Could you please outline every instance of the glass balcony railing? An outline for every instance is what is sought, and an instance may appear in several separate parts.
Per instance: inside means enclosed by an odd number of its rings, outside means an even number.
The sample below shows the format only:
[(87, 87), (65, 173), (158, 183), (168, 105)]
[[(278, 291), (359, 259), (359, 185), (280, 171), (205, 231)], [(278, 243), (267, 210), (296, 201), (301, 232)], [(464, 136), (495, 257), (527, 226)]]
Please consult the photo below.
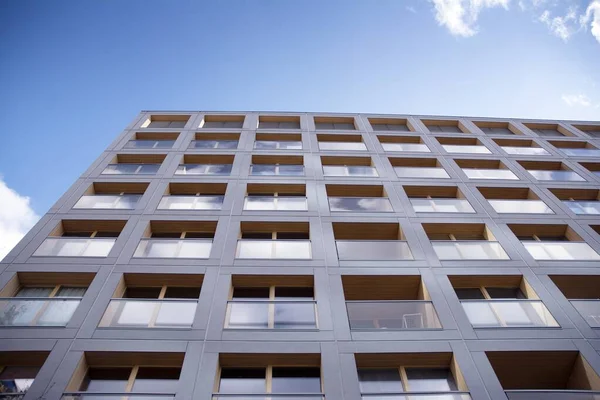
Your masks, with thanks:
[(141, 240), (135, 252), (133, 257), (140, 258), (209, 258), (212, 245), (212, 239), (156, 239), (149, 238)]
[(238, 140), (193, 140), (190, 144), (189, 148), (192, 149), (237, 149), (238, 145)]
[(85, 238), (63, 237), (50, 237), (46, 239), (34, 253), (33, 256), (49, 256), (72, 257), (107, 257), (117, 238)]
[(147, 175), (156, 174), (160, 168), (160, 164), (110, 164), (103, 170), (102, 174), (119, 175)]
[(302, 141), (264, 141), (256, 140), (254, 146), (254, 148), (258, 150), (302, 150)]
[(73, 207), (79, 209), (134, 209), (142, 196), (137, 194), (127, 194), (123, 195), (85, 195), (81, 197)]
[(59, 297), (51, 298), (35, 298), (15, 297), (13, 298), (0, 298), (0, 326), (5, 327), (46, 326), (65, 326), (70, 320), (81, 300), (80, 298), (63, 298)]
[(460, 153), (481, 154), (491, 154), (491, 151), (486, 147), (482, 145), (443, 145), (444, 150), (449, 153)]
[(505, 260), (510, 259), (500, 243), (492, 241), (477, 240), (471, 241), (433, 241), (431, 242), (435, 252), (440, 260)]
[(194, 318), (198, 301), (196, 300), (168, 299), (139, 299), (111, 299), (109, 304), (99, 324), (100, 327), (111, 328), (191, 328)]
[(522, 241), (522, 243), (533, 258), (537, 260), (573, 260), (577, 261), (596, 260), (600, 260), (600, 255), (585, 242), (553, 241)]
[(322, 151), (366, 151), (367, 149), (364, 143), (360, 142), (318, 142), (319, 148)]
[(315, 311), (316, 303), (314, 300), (290, 301), (285, 300), (273, 301), (260, 301), (234, 300), (228, 302), (228, 308), (227, 312), (228, 318), (226, 324), (226, 329), (316, 329), (316, 315)]
[(413, 256), (407, 241), (393, 240), (385, 240), (381, 241), (373, 240), (336, 240), (337, 251), (339, 260), (403, 260), (412, 260)]
[(548, 151), (542, 148), (536, 147), (519, 147), (505, 146), (500, 147), (507, 153), (513, 155), (551, 155)]
[(474, 327), (558, 327), (559, 325), (547, 309), (545, 305), (539, 300), (503, 299), (493, 299), (491, 300), (462, 300), (461, 304), (469, 320)]
[(507, 390), (505, 392), (509, 400), (600, 400), (600, 391), (574, 390)]
[(307, 211), (307, 198), (303, 196), (283, 196), (279, 197), (269, 196), (246, 196), (244, 204), (244, 210), (249, 211), (259, 211), (263, 210), (278, 211)]
[(596, 215), (600, 214), (600, 201), (569, 201), (567, 200), (562, 202), (574, 213), (578, 215), (590, 215), (588, 214)]
[(311, 259), (311, 244), (310, 240), (270, 240), (238, 239), (236, 258), (241, 259)]
[(469, 179), (488, 179), (511, 180), (520, 180), (512, 171), (505, 169), (477, 169), (463, 168), (462, 170)]
[(585, 179), (578, 174), (572, 171), (556, 170), (527, 170), (535, 179), (542, 181), (585, 181)]
[(346, 304), (350, 326), (351, 330), (398, 330), (421, 329), (441, 329), (442, 327), (432, 302), (423, 300), (411, 300), (399, 301), (347, 301)]
[(231, 175), (232, 164), (182, 164), (178, 166), (175, 175)]
[(164, 394), (135, 392), (113, 393), (89, 392), (70, 392), (62, 394), (61, 400), (174, 400), (175, 396), (174, 394)]
[(600, 300), (593, 300), (571, 300), (571, 304), (575, 307), (580, 314), (588, 323), (592, 327), (596, 328), (600, 328)]
[(583, 157), (600, 157), (600, 150), (596, 149), (580, 148), (561, 148), (560, 150), (565, 154), (568, 156)]
[(22, 400), (34, 381), (34, 379), (26, 378), (15, 378), (11, 379), (9, 378), (7, 379), (0, 379), (0, 400)]
[(163, 196), (158, 206), (158, 209), (177, 210), (221, 210), (224, 199), (224, 196), (220, 195), (216, 196), (204, 196), (182, 195), (172, 195), (168, 196)]
[(324, 176), (336, 176), (375, 177), (379, 176), (377, 171), (375, 167), (367, 166), (338, 166), (324, 165), (323, 170)]
[(175, 142), (174, 140), (130, 140), (125, 144), (124, 148), (131, 149), (168, 149), (172, 148)]
[(381, 143), (382, 146), (385, 152), (432, 152), (426, 144), (418, 143)]
[(444, 168), (439, 167), (394, 167), (396, 175), (400, 178), (450, 178), (450, 177)]
[(471, 400), (471, 395), (467, 392), (447, 392), (443, 391), (421, 392), (412, 392), (392, 393), (377, 393), (361, 394), (362, 400)]
[(475, 211), (468, 201), (464, 199), (455, 199), (451, 198), (445, 199), (422, 199), (412, 198), (410, 201), (415, 212), (428, 212), (451, 213), (475, 213)]
[(250, 175), (254, 175), (283, 176), (304, 176), (304, 166), (302, 165), (285, 164), (281, 165), (255, 164), (250, 166)]
[(378, 197), (328, 197), (330, 211), (335, 212), (393, 212), (392, 206), (388, 198)]
[(487, 200), (497, 213), (519, 213), (554, 214), (554, 213), (542, 200), (528, 200), (522, 199), (524, 200)]
[(212, 400), (324, 400), (325, 398), (323, 394), (319, 393), (295, 393), (289, 392), (291, 393), (214, 393), (212, 396)]

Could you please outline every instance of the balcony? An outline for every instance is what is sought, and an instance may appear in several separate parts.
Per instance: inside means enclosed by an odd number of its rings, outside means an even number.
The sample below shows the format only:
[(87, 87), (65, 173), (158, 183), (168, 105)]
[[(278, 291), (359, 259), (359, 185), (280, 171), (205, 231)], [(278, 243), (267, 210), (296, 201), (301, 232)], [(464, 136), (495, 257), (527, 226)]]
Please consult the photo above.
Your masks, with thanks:
[(132, 393), (128, 392), (120, 393), (85, 392), (84, 392), (67, 392), (62, 395), (61, 400), (174, 400), (175, 394), (140, 393)]
[(562, 148), (561, 151), (568, 156), (581, 157), (600, 157), (600, 150), (596, 149), (586, 148)]
[(536, 260), (566, 260), (581, 261), (600, 260), (600, 255), (585, 242), (561, 241), (522, 241), (522, 243), (531, 256)]
[(256, 140), (254, 144), (254, 149), (259, 150), (301, 150), (303, 146), (301, 141), (282, 140), (278, 141), (270, 140)]
[(505, 392), (508, 400), (600, 400), (600, 391), (576, 390), (507, 390)]
[(375, 167), (369, 166), (345, 166), (323, 165), (323, 170), (324, 176), (339, 176), (362, 177), (377, 177), (379, 176)]
[(600, 214), (600, 201), (575, 201), (577, 200), (571, 201), (567, 200), (562, 202), (574, 213), (578, 215), (596, 215)]
[(481, 169), (463, 168), (462, 170), (469, 179), (492, 179), (497, 180), (501, 179), (508, 180), (519, 180), (519, 178), (511, 171), (507, 169)]
[(600, 300), (594, 300), (590, 299), (588, 300), (570, 300), (572, 305), (575, 307), (580, 314), (588, 323), (591, 327), (596, 328), (600, 328)]
[(551, 154), (543, 148), (539, 147), (527, 147), (505, 146), (500, 147), (508, 154), (513, 155), (533, 155), (548, 156)]
[(233, 300), (228, 302), (226, 328), (229, 329), (249, 329), (298, 330), (307, 329), (312, 330), (317, 329), (316, 322), (316, 302), (313, 300), (278, 300), (274, 301), (262, 300)]
[(81, 197), (73, 207), (79, 209), (134, 209), (142, 196), (141, 194), (126, 194), (122, 195), (85, 195)]
[(255, 164), (250, 166), (250, 175), (257, 176), (255, 175), (266, 176), (304, 176), (304, 166), (302, 165), (283, 164), (277, 165), (259, 164)]
[(328, 197), (330, 211), (335, 212), (393, 212), (392, 206), (388, 198), (378, 197)]
[(443, 149), (448, 153), (453, 154), (459, 153), (476, 154), (491, 154), (491, 152), (479, 139), (471, 137), (472, 138), (458, 137), (436, 137), (437, 141), (441, 144)]
[(560, 327), (541, 300), (489, 299), (491, 300), (461, 300), (462, 306), (471, 324), (476, 328), (489, 327), (493, 328), (500, 327), (507, 327), (511, 328), (520, 327), (530, 327), (534, 328), (545, 327)]
[(171, 195), (169, 196), (163, 196), (158, 206), (159, 211), (160, 210), (221, 210), (225, 196), (205, 196), (183, 195)]
[(0, 326), (5, 327), (29, 327), (52, 326), (66, 326), (79, 304), (81, 300), (80, 298), (39, 298), (17, 297), (0, 298)]
[(129, 163), (125, 164), (110, 164), (103, 170), (102, 174), (105, 175), (152, 175), (157, 173), (160, 167), (160, 164), (140, 164)]
[(169, 149), (173, 147), (175, 140), (142, 140), (139, 139), (135, 140), (130, 140), (125, 144), (124, 148), (129, 149), (142, 149), (146, 150), (155, 149)]
[(293, 393), (288, 393), (216, 393), (212, 395), (212, 400), (324, 400), (325, 398), (324, 394), (314, 393)]
[(244, 211), (306, 211), (308, 208), (306, 196), (246, 196), (244, 203)]
[(327, 141), (318, 141), (319, 150), (324, 151), (366, 151), (367, 149), (364, 143), (360, 142), (347, 142), (339, 141), (341, 142)]
[(410, 202), (415, 212), (428, 212), (451, 213), (475, 213), (475, 211), (467, 199), (453, 199), (452, 198), (444, 199), (434, 198), (436, 199), (410, 198)]
[(407, 242), (398, 240), (336, 240), (336, 246), (339, 260), (345, 260), (349, 261), (354, 260), (413, 260), (413, 255)]
[(431, 242), (435, 252), (440, 260), (508, 260), (510, 258), (500, 244), (495, 241), (475, 240), (469, 241), (465, 240), (447, 241), (440, 241), (436, 240)]
[(191, 149), (237, 149), (238, 145), (238, 140), (192, 140), (189, 147)]
[(311, 244), (310, 240), (273, 240), (263, 239), (259, 240), (247, 239), (239, 239), (237, 245), (236, 258), (241, 259), (312, 259), (311, 248)]
[(450, 178), (450, 177), (444, 168), (440, 167), (394, 167), (394, 170), (398, 178)]
[(471, 400), (472, 398), (468, 392), (440, 392), (436, 391), (426, 392), (414, 392), (399, 393), (372, 393), (374, 394), (365, 393), (361, 394), (362, 400), (438, 400)]
[(175, 175), (216, 175), (227, 176), (231, 174), (232, 166), (231, 164), (180, 164), (177, 168)]
[(197, 300), (161, 299), (162, 300), (150, 299), (118, 299), (112, 298), (100, 322), (99, 327), (106, 328), (191, 328), (194, 318), (197, 306)]
[[(423, 143), (402, 143), (386, 142), (382, 142), (381, 144), (384, 151), (389, 152), (432, 152), (427, 145)], [(380, 139), (381, 142), (381, 136)]]
[(182, 239), (166, 238), (162, 239), (142, 238), (133, 256), (136, 258), (203, 258), (201, 259), (209, 258), (212, 245), (212, 239)]
[(585, 179), (578, 174), (572, 171), (560, 170), (528, 170), (529, 174), (538, 180), (543, 181), (585, 181)]
[(72, 257), (107, 257), (117, 238), (86, 238), (64, 237), (49, 237), (42, 243), (38, 249), (34, 252), (33, 256), (49, 256)]
[(346, 304), (350, 326), (351, 330), (380, 330), (443, 329), (431, 301), (421, 300), (396, 300), (394, 301), (347, 301)]
[(493, 199), (488, 201), (497, 213), (524, 213), (547, 214), (554, 214), (554, 213), (546, 204), (546, 203), (540, 200), (509, 200)]

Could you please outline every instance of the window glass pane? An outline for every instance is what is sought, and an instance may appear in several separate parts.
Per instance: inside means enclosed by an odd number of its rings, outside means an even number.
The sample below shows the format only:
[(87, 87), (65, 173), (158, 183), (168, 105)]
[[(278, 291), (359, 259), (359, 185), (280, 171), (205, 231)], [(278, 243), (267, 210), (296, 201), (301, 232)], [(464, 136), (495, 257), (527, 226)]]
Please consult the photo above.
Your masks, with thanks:
[(406, 368), (406, 372), (408, 380), (408, 387), (410, 391), (456, 391), (457, 387), (451, 372), (449, 368)]
[(55, 289), (52, 287), (21, 287), (15, 297), (49, 297), (50, 293)]
[(266, 372), (264, 368), (223, 368), (221, 371), (221, 375), (219, 389), (220, 393), (266, 393)]
[(320, 368), (304, 368), (282, 367), (273, 367), (272, 393), (321, 393)]
[(456, 288), (455, 291), (459, 299), (465, 299), (463, 300), (472, 299), (483, 299), (485, 298), (483, 294), (479, 288)]
[(198, 299), (200, 294), (200, 288), (190, 287), (167, 287), (165, 295), (165, 298), (177, 298), (181, 299), (185, 298), (192, 299)]
[(136, 376), (132, 390), (134, 392), (157, 393), (176, 393), (180, 372), (180, 368), (164, 368), (140, 367)]
[(160, 287), (153, 287), (149, 288), (141, 287), (128, 287), (125, 292), (123, 298), (138, 298), (147, 299), (158, 298), (160, 293), (161, 289)]
[(383, 392), (392, 393), (403, 392), (404, 390), (400, 377), (399, 368), (388, 368), (368, 369), (360, 368), (358, 370), (358, 374), (360, 389), (362, 393), (378, 393)]
[(131, 372), (131, 368), (92, 368), (89, 369), (85, 378), (81, 385), (80, 391), (105, 392), (109, 392), (120, 393), (125, 391), (129, 377)]
[(524, 299), (526, 298), (519, 288), (499, 288), (485, 287), (488, 293), (492, 299)]
[(258, 299), (256, 298), (269, 299), (269, 287), (259, 288), (244, 288), (236, 287), (234, 289), (233, 298), (236, 299)]
[(294, 298), (302, 300), (305, 299), (314, 299), (313, 291), (313, 287), (275, 287), (275, 299), (283, 298), (287, 300), (290, 300)]
[(55, 296), (56, 297), (83, 297), (86, 291), (86, 288), (80, 287), (70, 287), (62, 286), (58, 291)]

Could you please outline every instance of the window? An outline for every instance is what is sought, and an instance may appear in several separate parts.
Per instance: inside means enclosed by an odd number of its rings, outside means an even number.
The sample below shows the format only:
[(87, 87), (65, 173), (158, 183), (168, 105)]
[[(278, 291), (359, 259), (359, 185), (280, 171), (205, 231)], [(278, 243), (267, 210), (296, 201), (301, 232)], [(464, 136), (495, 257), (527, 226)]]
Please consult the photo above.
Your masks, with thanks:
[(391, 163), (398, 178), (428, 178), (447, 179), (451, 177), (437, 159), (433, 158), (389, 158), (390, 163)]
[(560, 125), (555, 124), (533, 123), (524, 123), (525, 126), (535, 134), (542, 137), (551, 137), (572, 136), (572, 134)]
[(269, 184), (249, 183), (247, 186), (247, 192), (244, 203), (244, 210), (251, 211), (306, 211), (308, 208), (305, 185), (293, 184)]
[(424, 223), (422, 225), (437, 255), (440, 260), (505, 260), (509, 258), (502, 246), (496, 240), (493, 234), (485, 224), (475, 223), (448, 224), (444, 223)]
[(99, 327), (116, 328), (191, 328), (194, 318), (203, 279), (202, 275), (188, 274), (125, 274), (114, 293), (106, 311), (100, 322)]
[(115, 182), (95, 182), (88, 188), (73, 207), (76, 209), (134, 209), (145, 192), (149, 183), (139, 183), (129, 182), (125, 183)]
[(106, 257), (112, 248), (117, 238), (124, 227), (126, 222), (125, 220), (62, 220), (38, 248), (32, 256), (57, 256), (80, 257)]
[(378, 138), (385, 152), (429, 152), (431, 151), (420, 136), (404, 136), (382, 135), (377, 135)]
[(558, 161), (517, 161), (521, 166), (526, 169), (529, 174), (539, 181), (585, 181), (585, 179), (564, 164)]
[(600, 149), (592, 145), (588, 142), (584, 141), (566, 141), (562, 140), (560, 141), (550, 141), (548, 142), (561, 151), (567, 156), (580, 157), (600, 157)]
[(468, 133), (468, 131), (462, 124), (462, 123), (456, 120), (422, 120), (421, 122), (428, 128), (429, 132), (435, 133), (439, 132), (452, 133)]
[(573, 125), (574, 127), (588, 135), (594, 138), (600, 138), (600, 125)]
[(103, 175), (153, 175), (157, 173), (166, 156), (167, 155), (133, 154), (119, 154), (113, 158), (102, 172)]
[(220, 210), (222, 207), (227, 186), (227, 183), (169, 183), (169, 184), (158, 206), (158, 210)]
[(354, 117), (314, 117), (315, 128), (318, 130), (355, 130)]
[(205, 150), (216, 149), (237, 149), (239, 141), (240, 135), (239, 133), (227, 133), (223, 132), (219, 133), (203, 133), (201, 132), (194, 135), (195, 140), (191, 141), (189, 148), (192, 149), (201, 149)]
[(525, 187), (478, 187), (479, 191), (497, 213), (536, 214), (554, 214), (551, 208), (543, 201), (539, 197), (536, 193), (529, 188)]
[(221, 129), (241, 129), (243, 126), (245, 117), (242, 115), (205, 115), (203, 120), (200, 125), (200, 128)]
[(317, 138), (320, 151), (366, 151), (367, 149), (365, 145), (362, 140), (362, 135), (335, 135), (317, 134)]
[(578, 189), (556, 188), (550, 188), (549, 191), (562, 201), (565, 206), (576, 215), (600, 215), (600, 191), (597, 189)]
[(142, 123), (141, 128), (145, 128), (160, 129), (164, 128), (171, 129), (177, 129), (184, 128), (186, 124), (190, 117), (190, 115), (153, 115)]
[(520, 180), (501, 160), (477, 159), (455, 159), (456, 164), (460, 167), (465, 175), (470, 179), (482, 179), (505, 180)]
[(587, 323), (594, 328), (600, 328), (600, 275), (550, 275), (550, 278), (553, 282), (560, 290)]
[(234, 155), (193, 155), (187, 154), (183, 156), (182, 163), (178, 167), (174, 175), (223, 175), (227, 176), (231, 174), (233, 162), (234, 162)]
[(338, 177), (342, 176), (353, 177), (379, 177), (377, 170), (372, 162), (371, 157), (350, 157), (328, 156), (321, 156), (321, 161), (323, 168), (323, 172), (324, 176)]
[(352, 330), (383, 330), (442, 329), (441, 324), (427, 290), (418, 275), (383, 275), (379, 276), (359, 275), (342, 275), (342, 282), (350, 326)]
[(551, 155), (548, 151), (541, 147), (537, 143), (532, 140), (510, 139), (493, 139), (494, 142), (501, 147), (503, 151), (510, 155)]
[(507, 122), (481, 121), (474, 121), (474, 123), (484, 134), (489, 135), (511, 135), (520, 134), (513, 125)]
[(170, 221), (151, 221), (148, 226), (133, 255), (134, 258), (209, 258), (215, 231), (217, 225), (216, 221), (193, 221), (185, 220), (183, 221), (174, 220)]
[(415, 212), (420, 213), (428, 212), (443, 213), (475, 213), (475, 211), (462, 192), (455, 186), (403, 186), (404, 190), (408, 197)]
[(300, 129), (300, 117), (294, 116), (259, 116), (258, 129)]
[(436, 137), (437, 140), (442, 146), (447, 153), (460, 153), (483, 154), (491, 154), (491, 151), (487, 147), (483, 145), (481, 141), (475, 138), (467, 138), (445, 137)]
[(371, 126), (374, 131), (398, 131), (402, 132), (409, 131), (413, 131), (412, 125), (409, 128), (409, 122), (405, 119), (389, 118), (368, 118), (369, 122)]
[(261, 155), (252, 155), (252, 164), (250, 167), (250, 175), (288, 176), (304, 176), (303, 156), (283, 156)]
[(228, 304), (226, 324), (226, 329), (272, 329), (279, 330), (308, 329), (316, 329), (316, 305), (314, 293), (312, 276), (281, 276), (235, 275), (232, 279), (233, 289)]
[(326, 185), (326, 189), (328, 197), (330, 211), (335, 212), (392, 212), (393, 209), (386, 192), (383, 186), (379, 185)]
[(14, 399), (18, 400), (23, 398), (23, 396), (33, 384), (37, 374), (45, 361), (49, 353), (45, 352), (27, 351), (4, 351), (0, 353), (0, 398), (7, 399)]
[(590, 162), (581, 162), (579, 164), (598, 177), (600, 177), (600, 163)]
[(340, 222), (333, 222), (333, 228), (336, 244), (339, 261), (376, 260), (412, 260), (413, 256), (399, 224), (395, 223)]
[(263, 222), (241, 221), (241, 236), (237, 248), (236, 258), (243, 259), (308, 259), (312, 258), (311, 251), (311, 246), (308, 222)]
[(261, 133), (257, 133), (254, 145), (254, 149), (261, 150), (300, 150), (303, 148), (301, 134), (283, 134)]
[(127, 149), (142, 149), (146, 150), (157, 149), (168, 149), (172, 148), (179, 135), (178, 133), (138, 132), (134, 135), (133, 139), (128, 141), (123, 147)]

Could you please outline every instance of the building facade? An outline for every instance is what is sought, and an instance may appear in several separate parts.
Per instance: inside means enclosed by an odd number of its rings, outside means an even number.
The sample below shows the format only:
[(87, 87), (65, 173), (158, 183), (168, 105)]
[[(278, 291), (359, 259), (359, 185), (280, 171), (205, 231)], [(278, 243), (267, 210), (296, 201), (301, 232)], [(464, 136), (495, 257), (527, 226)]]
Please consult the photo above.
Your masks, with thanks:
[(0, 399), (95, 399), (335, 400), (600, 399), (600, 122), (586, 122), (364, 114), (144, 111), (119, 135), (0, 264)]

